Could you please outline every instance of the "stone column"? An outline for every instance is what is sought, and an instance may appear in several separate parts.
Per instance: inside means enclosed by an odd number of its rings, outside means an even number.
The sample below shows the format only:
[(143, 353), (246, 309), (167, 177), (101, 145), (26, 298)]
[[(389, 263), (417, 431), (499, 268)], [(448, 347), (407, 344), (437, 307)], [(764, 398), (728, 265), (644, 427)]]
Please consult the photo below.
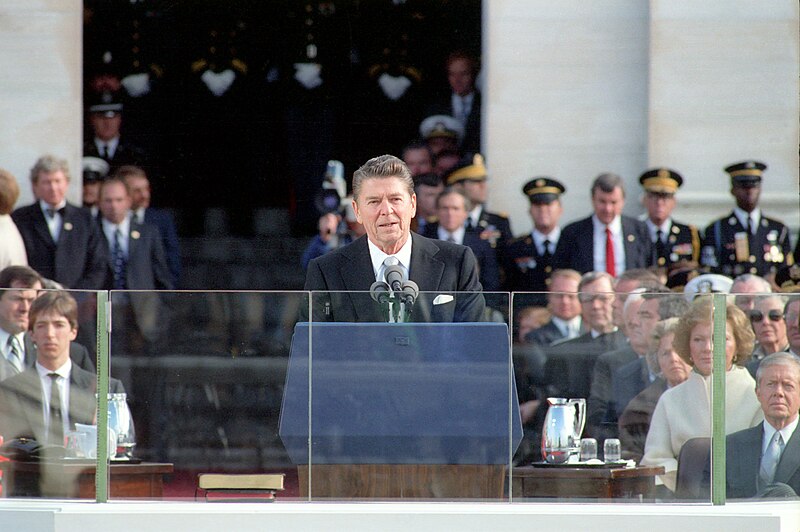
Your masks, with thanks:
[(3, 81), (0, 87), (0, 165), (13, 173), (18, 179), (22, 193), (18, 205), (25, 205), (33, 200), (28, 172), (39, 156), (49, 153), (68, 159), (72, 178), (68, 199), (80, 205), (82, 133), (82, 0), (3, 0), (0, 18), (0, 69), (3, 73)]

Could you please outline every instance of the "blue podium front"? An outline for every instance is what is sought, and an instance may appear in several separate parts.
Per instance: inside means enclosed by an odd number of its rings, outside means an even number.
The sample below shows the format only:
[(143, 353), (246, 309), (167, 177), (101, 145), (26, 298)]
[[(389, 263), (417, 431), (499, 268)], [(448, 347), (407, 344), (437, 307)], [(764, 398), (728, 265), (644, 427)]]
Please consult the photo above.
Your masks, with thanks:
[(522, 427), (510, 358), (508, 327), (503, 323), (297, 323), (294, 333), (281, 413), (279, 434), (294, 464), (507, 464), (522, 439)]

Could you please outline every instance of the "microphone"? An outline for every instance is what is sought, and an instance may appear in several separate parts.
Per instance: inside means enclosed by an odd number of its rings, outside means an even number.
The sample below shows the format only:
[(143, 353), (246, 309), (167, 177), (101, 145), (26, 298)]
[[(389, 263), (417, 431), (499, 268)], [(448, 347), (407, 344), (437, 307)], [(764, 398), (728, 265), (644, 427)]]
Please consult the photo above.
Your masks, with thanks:
[(403, 288), (404, 271), (400, 265), (393, 265), (386, 267), (384, 274), (385, 279), (392, 291), (397, 292), (401, 292)]
[(370, 294), (373, 300), (380, 304), (384, 304), (388, 302), (390, 298), (390, 293), (388, 284), (382, 281), (375, 281), (370, 288)]
[(413, 306), (415, 301), (418, 296), (419, 291), (418, 286), (415, 282), (409, 280), (404, 282), (402, 286), (402, 297), (405, 304), (409, 307)]

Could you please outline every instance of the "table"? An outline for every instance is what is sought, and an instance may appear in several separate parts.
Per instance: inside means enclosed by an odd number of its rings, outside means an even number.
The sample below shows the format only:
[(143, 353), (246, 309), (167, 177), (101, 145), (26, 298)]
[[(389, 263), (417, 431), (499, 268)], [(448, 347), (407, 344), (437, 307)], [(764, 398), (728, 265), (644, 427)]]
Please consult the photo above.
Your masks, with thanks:
[(655, 476), (664, 474), (664, 467), (609, 468), (553, 467), (524, 466), (513, 468), (512, 493), (514, 497), (585, 498), (615, 499), (648, 498), (655, 485)]
[[(95, 499), (95, 474), (96, 468), (94, 462), (85, 460), (60, 460), (37, 462), (0, 462), (0, 469), (3, 473), (3, 497), (35, 497)], [(173, 463), (152, 463), (144, 462), (139, 464), (123, 463), (112, 463), (109, 467), (110, 474), (109, 493), (110, 498), (161, 498), (163, 494), (163, 475), (173, 473)]]

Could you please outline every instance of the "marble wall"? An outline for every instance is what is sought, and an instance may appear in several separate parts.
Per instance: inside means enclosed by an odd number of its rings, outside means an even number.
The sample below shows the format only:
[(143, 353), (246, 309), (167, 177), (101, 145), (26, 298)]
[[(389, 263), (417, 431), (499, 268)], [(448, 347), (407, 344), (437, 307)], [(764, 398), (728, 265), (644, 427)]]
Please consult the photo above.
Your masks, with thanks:
[(800, 220), (798, 205), (798, 3), (793, 1), (715, 0), (700, 3), (687, 0), (610, 0), (549, 2), (542, 0), (490, 0), (484, 3), (485, 124), (485, 150), (491, 174), (491, 208), (510, 213), (515, 234), (525, 233), (531, 226), (521, 186), (534, 175), (551, 175), (565, 182), (569, 192), (564, 198), (564, 223), (590, 211), (589, 184), (598, 173), (609, 170), (623, 175), (628, 186), (627, 214), (641, 214), (639, 176), (648, 167), (667, 164), (682, 173), (688, 184), (680, 191), (676, 217), (701, 226), (730, 209), (733, 203), (724, 166), (743, 159), (758, 158), (771, 165), (764, 182), (762, 204), (764, 210), (796, 228)]
[(3, 0), (0, 4), (0, 69), (3, 73), (0, 104), (0, 165), (13, 173), (18, 179), (22, 193), (18, 205), (23, 205), (33, 201), (28, 172), (38, 157), (47, 152), (68, 159), (73, 178), (68, 195), (70, 200), (79, 203), (81, 182), (80, 160), (82, 148), (82, 0)]

